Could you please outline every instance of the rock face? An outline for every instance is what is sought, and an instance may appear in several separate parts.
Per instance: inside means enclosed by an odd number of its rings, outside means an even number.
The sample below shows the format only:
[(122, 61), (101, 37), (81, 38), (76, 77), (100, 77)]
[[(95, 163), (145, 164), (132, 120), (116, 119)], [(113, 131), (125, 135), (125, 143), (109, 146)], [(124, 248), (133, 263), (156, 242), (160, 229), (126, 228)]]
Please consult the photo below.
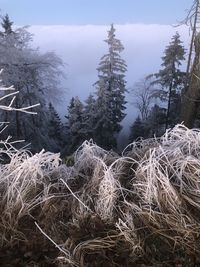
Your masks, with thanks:
[(193, 66), (191, 72), (189, 83), (189, 85), (183, 97), (182, 109), (181, 116), (181, 120), (184, 122), (185, 126), (189, 127), (189, 128), (193, 127), (197, 112), (200, 102), (200, 33), (198, 33), (195, 39), (195, 44), (194, 42), (195, 48), (195, 56)]

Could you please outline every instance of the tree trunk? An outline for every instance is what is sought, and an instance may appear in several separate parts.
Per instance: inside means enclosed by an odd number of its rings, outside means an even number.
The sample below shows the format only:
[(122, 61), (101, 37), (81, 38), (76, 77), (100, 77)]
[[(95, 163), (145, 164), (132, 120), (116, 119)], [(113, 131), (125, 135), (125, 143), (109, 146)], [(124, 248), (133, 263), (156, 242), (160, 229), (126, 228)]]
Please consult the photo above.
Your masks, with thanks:
[(166, 118), (165, 130), (168, 128), (170, 119), (170, 113), (171, 103), (172, 89), (173, 85), (173, 81), (171, 81), (171, 83), (169, 87), (169, 93), (168, 104)]
[(183, 97), (181, 111), (181, 120), (187, 127), (191, 128), (193, 127), (197, 112), (197, 109), (200, 103), (200, 32), (195, 38), (195, 44), (194, 42), (195, 48), (195, 56), (193, 66), (191, 73), (191, 76), (188, 88), (184, 94)]
[[(16, 134), (18, 139), (22, 138), (21, 137), (21, 129), (19, 116), (19, 112), (17, 111), (15, 111), (15, 115), (16, 129)], [(18, 101), (16, 98), (16, 108), (19, 108)]]
[(199, 0), (197, 0), (196, 3), (196, 5), (194, 15), (194, 22), (192, 26), (191, 25), (192, 35), (190, 45), (189, 53), (188, 58), (187, 65), (186, 74), (187, 78), (186, 76), (186, 83), (188, 80), (190, 69), (191, 62), (192, 56), (192, 52), (194, 44), (194, 42), (196, 34), (196, 29), (198, 17), (199, 5)]

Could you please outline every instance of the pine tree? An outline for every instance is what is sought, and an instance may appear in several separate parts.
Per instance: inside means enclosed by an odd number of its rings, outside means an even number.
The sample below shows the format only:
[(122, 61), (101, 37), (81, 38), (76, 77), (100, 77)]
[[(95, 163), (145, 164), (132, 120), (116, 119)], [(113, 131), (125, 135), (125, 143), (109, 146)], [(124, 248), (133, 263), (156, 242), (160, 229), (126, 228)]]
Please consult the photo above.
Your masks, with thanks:
[(124, 119), (125, 115), (124, 111), (126, 102), (125, 99), (125, 85), (126, 83), (124, 79), (125, 78), (126, 66), (125, 61), (120, 57), (120, 53), (122, 52), (124, 48), (120, 40), (115, 38), (115, 29), (113, 25), (111, 25), (111, 28), (108, 32), (108, 37), (105, 41), (108, 45), (108, 53), (103, 56), (100, 61), (98, 69), (98, 77), (99, 79), (96, 83), (97, 94), (96, 121), (97, 121), (95, 129), (95, 141), (103, 147), (108, 149), (115, 148), (117, 143), (116, 138), (122, 127), (121, 128), (120, 122)]
[(171, 126), (174, 124), (173, 119), (171, 115), (171, 104), (178, 99), (173, 97), (180, 93), (184, 86), (184, 81), (185, 73), (180, 70), (180, 66), (181, 66), (183, 59), (184, 61), (185, 50), (180, 39), (180, 36), (178, 32), (172, 37), (172, 39), (170, 43), (166, 48), (162, 60), (163, 61), (161, 65), (163, 67), (156, 75), (156, 79), (157, 77), (156, 83), (160, 84), (162, 88), (160, 91), (160, 96), (159, 94), (160, 99), (168, 101), (167, 102), (166, 127)]
[[(59, 83), (58, 76), (61, 74), (62, 60), (53, 53), (49, 53), (41, 54), (38, 49), (34, 49), (31, 47), (32, 35), (27, 31), (26, 27), (19, 28), (14, 30), (12, 28), (12, 23), (7, 15), (3, 20), (2, 25), (3, 29), (0, 35), (0, 69), (3, 69), (2, 78), (4, 84), (9, 87), (9, 86), (13, 85), (17, 91), (21, 91), (15, 100), (15, 107), (18, 108), (26, 106), (31, 106), (37, 103), (40, 103), (40, 107), (36, 108), (37, 116), (32, 115), (26, 116), (25, 114), (17, 112), (9, 113), (3, 110), (0, 115), (1, 120), (11, 122), (9, 127), (4, 132), (5, 135), (11, 135), (14, 140), (24, 139), (27, 143), (31, 143), (31, 148), (32, 152), (36, 152), (44, 148), (47, 150), (51, 150), (51, 141), (47, 134), (48, 114), (48, 106), (47, 102), (59, 95)], [(9, 104), (7, 101), (3, 104)]]
[(4, 33), (6, 35), (13, 33), (12, 27), (13, 23), (10, 19), (7, 13), (2, 19), (2, 21), (1, 25), (4, 30), (3, 34)]
[(83, 111), (83, 127), (82, 131), (85, 137), (85, 140), (94, 139), (94, 129), (96, 122), (96, 101), (93, 95), (91, 93), (88, 98), (87, 98), (85, 102), (86, 104)]
[(84, 140), (83, 125), (83, 109), (84, 107), (78, 96), (76, 97), (71, 99), (68, 109), (68, 115), (66, 116), (67, 120), (67, 142), (64, 154), (69, 154), (71, 153), (81, 145)]
[(103, 79), (99, 81), (97, 94), (96, 109), (96, 122), (94, 130), (94, 140), (97, 144), (105, 149), (107, 149), (116, 148), (117, 144), (116, 137), (114, 136), (115, 130), (115, 126), (113, 120), (113, 113), (111, 103), (112, 96), (111, 91), (107, 89), (106, 84), (105, 84)]
[(146, 125), (141, 119), (139, 115), (134, 122), (130, 129), (129, 142), (132, 142), (136, 140), (136, 139), (141, 137), (146, 138), (148, 135), (148, 130)]
[(49, 138), (51, 138), (55, 143), (55, 147), (53, 152), (57, 152), (60, 151), (62, 143), (62, 131), (63, 129), (61, 121), (59, 116), (52, 104), (53, 103), (49, 103), (48, 116), (49, 120), (48, 121), (48, 134)]
[(149, 138), (156, 136), (159, 137), (164, 134), (165, 130), (166, 114), (166, 109), (161, 107), (156, 104), (150, 109), (149, 115), (146, 121), (146, 126), (148, 129), (148, 136), (145, 136)]

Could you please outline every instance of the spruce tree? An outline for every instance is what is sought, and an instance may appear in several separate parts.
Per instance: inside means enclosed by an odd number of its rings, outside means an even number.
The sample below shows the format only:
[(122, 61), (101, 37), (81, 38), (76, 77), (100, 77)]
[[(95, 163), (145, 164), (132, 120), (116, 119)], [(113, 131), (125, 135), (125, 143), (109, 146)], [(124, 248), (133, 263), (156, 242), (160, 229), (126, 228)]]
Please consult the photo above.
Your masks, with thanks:
[[(36, 108), (37, 116), (31, 115), (26, 116), (26, 114), (17, 112), (8, 113), (7, 111), (1, 111), (0, 116), (1, 120), (11, 122), (9, 126), (4, 132), (5, 136), (9, 135), (13, 136), (13, 140), (25, 140), (31, 147), (32, 152), (38, 152), (43, 148), (47, 150), (52, 150), (52, 144), (47, 132), (48, 118), (48, 102), (55, 99), (57, 94), (59, 96), (59, 82), (58, 78), (61, 73), (62, 60), (53, 53), (49, 52), (42, 54), (40, 53), (38, 48), (35, 49), (31, 47), (32, 35), (28, 32), (26, 27), (21, 27), (13, 30), (11, 21), (8, 16), (4, 16), (2, 23), (2, 30), (0, 36), (0, 69), (3, 69), (2, 76), (3, 83), (8, 87), (13, 85), (16, 90), (21, 93), (17, 96), (14, 103), (16, 108), (31, 106), (39, 102), (40, 106)], [(3, 104), (8, 105), (10, 100), (6, 98)]]
[(6, 35), (9, 34), (13, 33), (12, 27), (13, 23), (10, 19), (7, 13), (2, 19), (2, 21), (1, 25), (4, 31), (3, 33)]
[(99, 81), (97, 94), (96, 109), (96, 117), (94, 131), (94, 140), (97, 144), (105, 149), (117, 148), (116, 147), (117, 145), (115, 133), (115, 126), (113, 120), (113, 113), (111, 104), (112, 94), (111, 96), (111, 91), (107, 89), (106, 84), (105, 84), (103, 79)]
[(62, 123), (58, 114), (52, 104), (53, 103), (49, 103), (48, 114), (48, 133), (49, 139), (50, 137), (55, 144), (54, 151), (55, 152), (56, 152), (60, 151), (62, 144), (62, 129), (63, 131)]
[(81, 145), (84, 140), (83, 125), (83, 111), (84, 107), (78, 96), (76, 97), (71, 99), (68, 109), (68, 115), (66, 116), (67, 120), (67, 142), (65, 150), (66, 152), (63, 154), (68, 154), (73, 153), (75, 149), (76, 149)]
[(147, 127), (144, 126), (146, 126), (144, 122), (141, 119), (139, 115), (134, 122), (130, 129), (129, 142), (132, 142), (141, 137), (142, 137), (146, 138), (147, 132)]
[(98, 68), (98, 80), (96, 83), (97, 96), (96, 107), (96, 117), (95, 136), (95, 140), (98, 144), (107, 149), (116, 148), (117, 143), (116, 139), (118, 134), (122, 128), (120, 124), (123, 119), (124, 119), (125, 115), (124, 111), (126, 102), (125, 99), (125, 94), (126, 90), (125, 85), (126, 84), (125, 79), (126, 65), (125, 61), (121, 58), (120, 54), (124, 49), (124, 48), (120, 40), (115, 38), (115, 29), (112, 24), (108, 33), (108, 37), (105, 41), (108, 46), (108, 53), (103, 56), (100, 61)]
[(148, 134), (146, 137), (150, 138), (155, 136), (159, 137), (164, 134), (166, 125), (165, 123), (166, 121), (166, 109), (159, 106), (160, 105), (155, 104), (151, 109), (149, 113), (149, 115), (145, 123), (148, 130)]
[[(162, 60), (163, 61), (161, 65), (163, 67), (156, 75), (156, 79), (157, 77), (156, 83), (160, 84), (162, 88), (160, 91), (160, 96), (159, 94), (160, 99), (165, 100), (167, 103), (166, 124), (165, 129), (169, 126), (173, 126), (174, 123), (173, 118), (171, 112), (171, 106), (175, 104), (173, 104), (177, 99), (177, 94), (181, 95), (180, 94), (184, 86), (184, 83), (185, 73), (180, 70), (180, 66), (181, 66), (183, 59), (184, 61), (185, 50), (180, 39), (180, 36), (178, 32), (172, 37), (172, 39), (170, 43), (166, 48)], [(177, 109), (177, 113), (181, 112)]]
[(83, 127), (82, 132), (86, 140), (93, 139), (94, 139), (94, 127), (96, 123), (96, 101), (93, 95), (91, 93), (87, 99), (86, 99), (85, 103), (86, 103), (84, 107), (83, 114)]

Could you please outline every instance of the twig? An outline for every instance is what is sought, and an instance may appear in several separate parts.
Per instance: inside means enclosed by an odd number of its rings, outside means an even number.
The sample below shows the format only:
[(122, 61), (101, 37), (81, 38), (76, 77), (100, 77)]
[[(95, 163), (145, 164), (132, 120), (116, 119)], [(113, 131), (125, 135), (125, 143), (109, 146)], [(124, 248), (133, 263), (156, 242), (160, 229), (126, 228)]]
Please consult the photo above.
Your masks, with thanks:
[(73, 192), (67, 184), (62, 178), (61, 180), (70, 192), (85, 208), (91, 212), (93, 211), (83, 203)]
[(54, 242), (55, 241), (51, 239), (41, 228), (37, 223), (36, 221), (35, 224), (36, 226), (44, 236), (54, 244), (56, 248), (57, 248), (68, 257), (69, 257), (69, 254), (64, 250), (57, 244)]

